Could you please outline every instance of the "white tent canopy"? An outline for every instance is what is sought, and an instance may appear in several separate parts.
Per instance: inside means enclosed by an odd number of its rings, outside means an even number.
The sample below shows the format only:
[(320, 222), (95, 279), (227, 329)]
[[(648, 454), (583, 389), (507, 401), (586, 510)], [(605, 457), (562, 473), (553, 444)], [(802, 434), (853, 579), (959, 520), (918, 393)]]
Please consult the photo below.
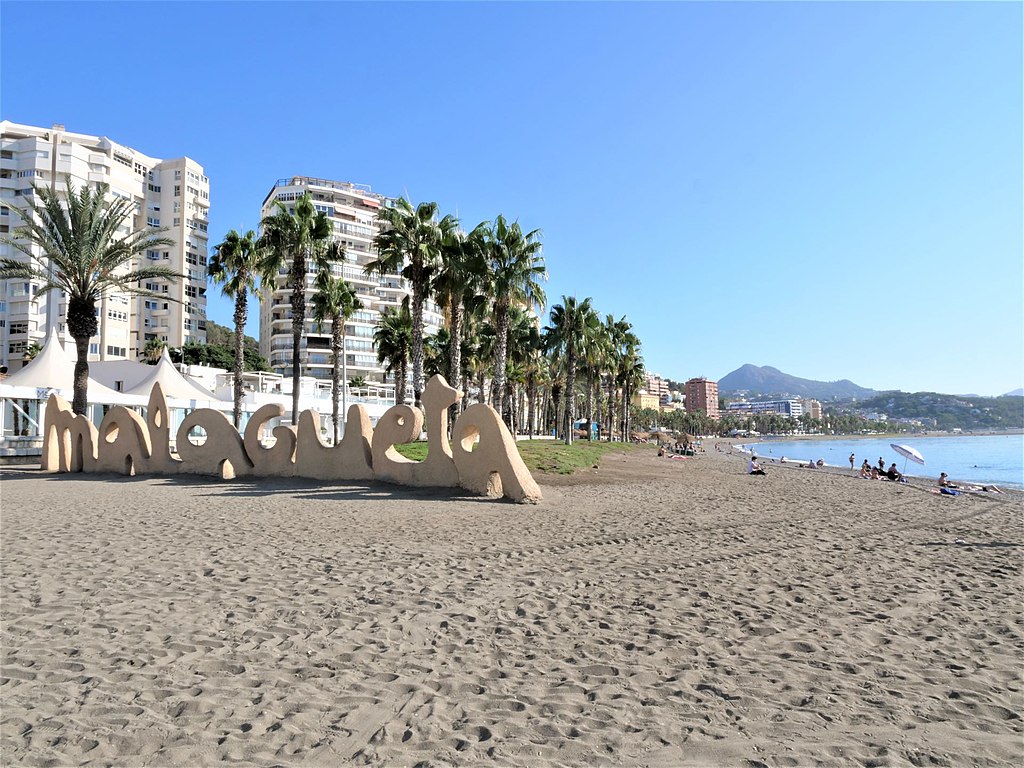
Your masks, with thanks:
[[(50, 333), (43, 348), (28, 365), (8, 376), (0, 383), (0, 387), (19, 387), (56, 390), (63, 397), (71, 401), (73, 394), (75, 361), (71, 359), (59, 340), (55, 329), (51, 329)], [(109, 402), (117, 402), (119, 393), (90, 378), (88, 382), (88, 397), (90, 401)]]
[(170, 358), (166, 347), (164, 347), (160, 360), (153, 368), (152, 372), (129, 390), (127, 394), (148, 397), (155, 383), (159, 383), (166, 397), (183, 400), (198, 401), (211, 401), (218, 402), (219, 398), (215, 394), (184, 377), (176, 368)]

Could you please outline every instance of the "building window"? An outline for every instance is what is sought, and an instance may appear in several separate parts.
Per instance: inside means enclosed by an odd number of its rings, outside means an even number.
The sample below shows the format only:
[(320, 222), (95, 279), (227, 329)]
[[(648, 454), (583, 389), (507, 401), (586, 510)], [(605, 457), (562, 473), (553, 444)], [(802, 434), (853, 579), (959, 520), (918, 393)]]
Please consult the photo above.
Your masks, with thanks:
[(150, 183), (146, 186), (150, 192), (159, 193), (161, 192), (161, 187)]
[(26, 334), (28, 331), (28, 326), (27, 322), (12, 322), (10, 326), (10, 335), (22, 334)]
[(124, 347), (108, 345), (106, 349), (108, 355), (117, 356), (126, 356), (126, 350)]
[(160, 227), (160, 219), (153, 217), (147, 217), (147, 225), (151, 227)]
[(89, 354), (99, 355), (99, 343), (90, 343), (89, 348)]

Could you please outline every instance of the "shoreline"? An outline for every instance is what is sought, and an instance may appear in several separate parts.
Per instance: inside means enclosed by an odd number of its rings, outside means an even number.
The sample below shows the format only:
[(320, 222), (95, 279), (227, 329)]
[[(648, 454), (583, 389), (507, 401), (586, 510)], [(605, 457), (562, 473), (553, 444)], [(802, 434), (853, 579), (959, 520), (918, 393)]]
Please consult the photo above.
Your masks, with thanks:
[(546, 497), (536, 507), (376, 483), (335, 485), (288, 479), (225, 482), (214, 478), (49, 475), (19, 468), (2, 468), (0, 631), (5, 658), (0, 666), (0, 749), (10, 764), (210, 764), (227, 760), (253, 765), (418, 764), (733, 766), (743, 764), (841, 766), (881, 762), (958, 765), (1011, 764), (1019, 758), (1024, 700), (1019, 674), (1021, 572), (1024, 530), (1020, 497), (942, 496), (911, 484), (850, 482), (843, 472), (769, 469), (767, 477), (747, 477), (740, 453), (708, 451), (686, 459), (657, 458), (655, 446), (609, 455), (573, 476), (535, 475)]

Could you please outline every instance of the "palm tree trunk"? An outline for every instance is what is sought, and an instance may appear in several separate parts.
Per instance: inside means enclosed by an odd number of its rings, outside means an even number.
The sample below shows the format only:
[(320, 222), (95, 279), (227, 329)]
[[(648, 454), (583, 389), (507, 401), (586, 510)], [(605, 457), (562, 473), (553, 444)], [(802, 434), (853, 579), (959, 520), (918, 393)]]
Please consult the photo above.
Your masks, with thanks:
[(292, 321), (293, 338), (292, 359), (292, 424), (297, 426), (299, 411), (299, 382), (301, 371), (300, 355), (301, 339), (304, 328), (305, 314), (305, 291), (307, 268), (306, 252), (300, 249), (294, 258), (291, 275), (293, 286), (291, 303), (293, 316)]
[(423, 306), (424, 302), (423, 287), (418, 279), (413, 285), (412, 308), (412, 352), (414, 407), (422, 409), (422, 403), (421, 398), (424, 386), (423, 375), (423, 360), (424, 356), (423, 341)]
[(574, 390), (575, 384), (576, 361), (574, 353), (571, 350), (567, 356), (566, 367), (565, 423), (565, 443), (570, 446), (573, 441), (573, 424), (575, 413), (575, 394)]
[(332, 350), (333, 354), (332, 377), (332, 413), (334, 442), (336, 446), (340, 440), (339, 403), (341, 392), (341, 360), (338, 358), (344, 355), (344, 341), (343, 337), (344, 325), (339, 316), (333, 316), (332, 321)]
[(627, 440), (630, 429), (629, 399), (631, 387), (627, 381), (623, 391), (623, 421), (624, 425), (623, 432), (624, 441)]
[(87, 390), (89, 374), (88, 356), (89, 342), (89, 336), (75, 338), (77, 357), (74, 369), (73, 390), (73, 402), (72, 409), (75, 414), (86, 416), (87, 411)]
[(450, 303), (450, 324), (451, 322), (449, 341), (449, 382), (454, 386), (461, 381), (461, 351), (462, 321), (463, 309), (461, 303), (454, 298)]
[(561, 427), (560, 410), (562, 388), (558, 385), (554, 385), (552, 388), (552, 395), (553, 411), (552, 415), (556, 438)]
[(608, 416), (607, 416), (609, 435), (609, 441), (613, 441), (615, 422), (615, 400), (614, 375), (610, 375), (608, 383)]
[(495, 337), (494, 390), (495, 396), (493, 405), (500, 416), (503, 412), (503, 398), (506, 375), (506, 369), (509, 319), (507, 306), (500, 304), (495, 309), (496, 339)]
[(347, 418), (348, 409), (347, 406), (348, 379), (347, 370), (347, 333), (346, 318), (340, 318), (342, 326), (341, 354), (342, 366), (341, 397), (342, 395), (342, 418)]
[(247, 297), (244, 287), (245, 280), (241, 280), (243, 287), (240, 293), (236, 296), (234, 316), (235, 330), (235, 347), (233, 397), (233, 423), (236, 429), (240, 429), (243, 392), (243, 386), (242, 379), (244, 367), (244, 330), (247, 317)]
[(514, 384), (507, 379), (505, 397), (508, 414), (506, 421), (513, 436), (517, 435), (517, 416), (515, 391), (516, 391)]
[(527, 429), (528, 439), (533, 440), (535, 429), (536, 403), (536, 378), (532, 375), (528, 378), (527, 387), (528, 412), (527, 419)]
[(398, 377), (396, 380), (396, 403), (400, 405), (405, 404), (405, 396), (407, 376), (407, 363), (404, 359), (399, 361), (398, 372)]
[[(450, 309), (449, 362), (449, 383), (454, 387), (458, 387), (463, 380), (461, 373), (462, 369), (461, 352), (462, 320), (463, 308), (459, 297), (452, 297), (449, 303)], [(465, 386), (463, 385), (463, 397), (449, 408), (448, 430), (450, 436), (458, 415), (465, 406)]]
[(593, 397), (594, 383), (594, 367), (588, 366), (587, 370), (588, 376), (587, 383), (586, 408), (585, 414), (588, 421), (588, 440), (592, 440), (593, 431), (592, 424), (594, 418), (593, 407), (594, 401)]
[(539, 431), (546, 435), (548, 430), (547, 428), (548, 420), (547, 422), (551, 401), (551, 387), (549, 385), (544, 388), (543, 398), (539, 416)]

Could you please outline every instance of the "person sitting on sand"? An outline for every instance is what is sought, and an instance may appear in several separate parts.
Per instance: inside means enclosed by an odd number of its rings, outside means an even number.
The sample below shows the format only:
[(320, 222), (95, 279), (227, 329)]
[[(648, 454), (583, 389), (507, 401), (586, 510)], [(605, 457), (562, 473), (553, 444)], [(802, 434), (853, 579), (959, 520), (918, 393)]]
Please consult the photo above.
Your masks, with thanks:
[(959, 488), (959, 486), (949, 481), (947, 473), (943, 472), (939, 476), (938, 484), (940, 487), (944, 487), (948, 488), (955, 489)]
[(822, 469), (825, 463), (823, 459), (819, 458), (816, 463), (817, 468)]
[(865, 460), (861, 468), (859, 477), (862, 479), (871, 479), (871, 468)]
[(898, 481), (902, 479), (902, 475), (898, 471), (895, 463), (892, 463), (888, 469), (885, 474), (888, 480), (893, 481)]
[(753, 475), (765, 475), (766, 473), (759, 465), (756, 460), (758, 458), (754, 455), (752, 455), (748, 463), (748, 474)]
[(877, 467), (872, 467), (870, 474), (870, 479), (875, 480), (880, 479), (880, 475), (878, 471)]
[(808, 460), (805, 466), (809, 469), (816, 469), (816, 464), (815, 466), (814, 460)]

